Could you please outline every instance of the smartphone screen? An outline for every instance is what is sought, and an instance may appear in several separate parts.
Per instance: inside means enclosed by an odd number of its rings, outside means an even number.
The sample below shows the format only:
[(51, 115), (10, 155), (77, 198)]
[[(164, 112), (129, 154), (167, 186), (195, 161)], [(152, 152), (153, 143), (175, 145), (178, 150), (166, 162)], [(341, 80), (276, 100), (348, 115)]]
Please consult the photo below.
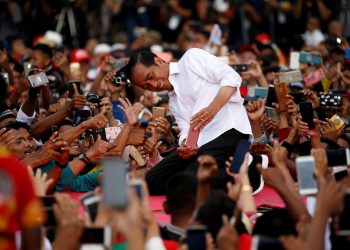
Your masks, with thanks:
[(231, 165), (230, 170), (233, 173), (239, 173), (240, 168), (244, 160), (245, 154), (249, 151), (250, 143), (248, 140), (240, 140), (236, 148)]
[(331, 166), (345, 166), (350, 165), (350, 153), (348, 148), (344, 149), (333, 149), (327, 150), (328, 165)]
[(269, 85), (268, 94), (266, 104), (267, 107), (273, 107), (272, 104), (273, 103), (277, 103), (277, 100), (274, 88), (274, 85)]
[(193, 125), (191, 125), (186, 139), (185, 146), (193, 146), (191, 147), (197, 146), (197, 144), (200, 132), (199, 130), (194, 130), (194, 129)]
[(99, 244), (107, 246), (110, 246), (111, 242), (111, 238), (110, 240), (111, 235), (111, 231), (110, 227), (103, 227), (99, 228), (95, 227), (85, 227), (81, 236), (80, 241), (83, 244)]
[(254, 96), (255, 97), (259, 99), (263, 99), (267, 97), (268, 95), (268, 90), (270, 89), (261, 87), (255, 87), (255, 91)]
[(248, 70), (248, 65), (246, 64), (234, 64), (236, 65), (232, 65), (232, 68), (237, 72), (244, 72)]
[(308, 125), (309, 129), (313, 129), (315, 126), (313, 122), (314, 117), (313, 112), (312, 104), (309, 102), (301, 102), (300, 104), (299, 102), (299, 107), (300, 113), (302, 117), (302, 121), (306, 122)]
[(117, 158), (110, 158), (102, 161), (101, 164), (103, 166), (104, 172), (103, 184), (104, 198), (105, 204), (111, 208), (122, 209), (126, 208), (128, 203), (128, 199), (126, 187), (126, 182), (127, 166), (125, 162), (121, 159)]
[(314, 176), (315, 161), (313, 156), (300, 156), (302, 157), (297, 157), (296, 162), (297, 171), (297, 175), (299, 187), (299, 193), (302, 195), (309, 195), (316, 194), (317, 192), (317, 184), (316, 180)]
[(350, 234), (350, 189), (346, 189), (346, 194), (344, 198), (344, 209), (339, 218), (339, 228), (338, 235), (343, 236), (349, 236)]
[(284, 248), (282, 244), (278, 239), (267, 236), (261, 235), (255, 235), (253, 238), (252, 243), (251, 250), (283, 250)]
[(71, 99), (74, 95), (75, 94), (73, 84), (75, 84), (80, 95), (81, 94), (82, 96), (82, 92), (80, 86), (80, 81), (78, 80), (71, 80), (73, 81), (68, 81), (67, 85), (69, 94), (69, 96)]
[(80, 197), (80, 201), (88, 215), (90, 221), (92, 224), (95, 220), (97, 215), (98, 209), (98, 205), (100, 201), (100, 197), (95, 195), (95, 193), (93, 192), (88, 192)]
[(188, 250), (203, 250), (207, 249), (206, 244), (206, 235), (205, 237), (206, 232), (206, 228), (201, 226), (197, 226), (199, 227), (191, 227), (187, 229), (187, 240)]

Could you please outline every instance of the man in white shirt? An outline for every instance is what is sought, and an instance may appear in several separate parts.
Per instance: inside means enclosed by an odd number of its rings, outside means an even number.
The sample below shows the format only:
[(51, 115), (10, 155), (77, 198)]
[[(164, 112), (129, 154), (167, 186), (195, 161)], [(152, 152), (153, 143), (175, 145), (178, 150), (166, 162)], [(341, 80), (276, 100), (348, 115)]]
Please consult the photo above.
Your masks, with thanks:
[[(130, 81), (141, 88), (153, 91), (169, 90), (169, 105), (172, 112), (180, 129), (179, 148), (160, 162), (151, 170), (147, 174), (147, 180), (151, 194), (160, 194), (164, 192), (164, 182), (175, 173), (188, 169), (196, 169), (198, 165), (196, 161), (198, 156), (206, 154), (213, 155), (222, 171), (227, 158), (233, 155), (236, 145), (240, 139), (248, 139), (252, 133), (251, 128), (243, 103), (243, 99), (240, 94), (239, 88), (242, 80), (238, 73), (229, 66), (219, 60), (214, 56), (200, 49), (189, 49), (177, 63), (167, 63), (153, 53), (146, 51), (138, 52), (131, 57), (128, 64), (122, 70)], [(198, 147), (183, 146), (191, 124), (197, 129), (201, 131), (198, 141)]]

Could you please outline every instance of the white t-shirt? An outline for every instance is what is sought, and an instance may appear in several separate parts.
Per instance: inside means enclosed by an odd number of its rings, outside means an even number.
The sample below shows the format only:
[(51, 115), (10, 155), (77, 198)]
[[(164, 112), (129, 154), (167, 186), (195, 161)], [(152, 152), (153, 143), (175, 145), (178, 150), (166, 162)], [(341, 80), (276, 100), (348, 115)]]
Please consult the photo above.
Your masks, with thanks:
[(208, 124), (204, 128), (201, 132), (198, 141), (198, 146), (201, 146), (211, 141), (227, 131), (233, 128), (244, 134), (252, 134), (250, 123), (247, 114), (243, 105), (244, 100), (241, 96), (239, 89), (242, 80), (238, 73), (229, 66), (222, 62), (214, 56), (203, 50), (195, 48), (187, 51), (177, 63), (170, 63), (170, 69), (169, 80), (173, 87), (173, 91), (169, 92), (169, 106), (174, 115), (180, 129), (180, 134), (179, 143), (181, 144), (187, 136), (190, 125), (190, 118), (199, 111), (209, 105), (213, 100), (221, 87), (229, 86), (236, 88), (236, 91), (229, 100), (216, 115), (214, 119)]

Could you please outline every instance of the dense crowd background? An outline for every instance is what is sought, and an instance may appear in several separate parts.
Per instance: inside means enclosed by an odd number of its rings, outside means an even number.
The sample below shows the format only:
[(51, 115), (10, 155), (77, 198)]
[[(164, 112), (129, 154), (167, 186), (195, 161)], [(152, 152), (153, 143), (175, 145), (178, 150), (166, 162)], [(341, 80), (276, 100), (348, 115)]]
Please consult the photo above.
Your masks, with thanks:
[[(350, 180), (348, 176), (350, 133), (349, 127), (350, 117), (350, 2), (340, 0), (247, 0), (175, 0), (35, 1), (8, 0), (0, 2), (0, 213), (0, 249), (17, 249), (21, 244), (24, 249), (79, 249), (81, 237), (85, 242), (101, 243), (96, 231), (84, 238), (86, 227), (102, 228), (111, 227), (110, 238), (115, 249), (250, 249), (251, 245), (273, 243), (267, 249), (349, 249), (349, 225), (340, 223), (349, 221), (349, 196)], [(268, 156), (268, 168), (248, 163), (247, 155), (238, 174), (234, 175), (228, 170), (221, 182), (217, 183), (218, 166), (211, 156), (198, 157), (198, 172), (180, 172), (169, 179), (162, 193), (165, 197), (164, 210), (170, 217), (170, 223), (159, 227), (151, 208), (148, 191), (152, 189), (144, 178), (152, 167), (180, 146), (178, 142), (179, 129), (169, 108), (167, 91), (156, 93), (138, 88), (115, 72), (126, 64), (131, 53), (144, 49), (152, 51), (166, 62), (177, 61), (190, 48), (202, 48), (230, 65), (247, 65), (246, 71), (237, 70), (243, 80), (240, 89), (255, 139), (249, 150), (251, 154)], [(142, 180), (142, 199), (133, 189), (128, 191), (129, 206), (120, 210), (110, 209), (103, 201), (104, 160), (119, 156), (128, 163), (128, 178)], [(318, 193), (307, 197), (299, 195), (296, 158), (313, 155)], [(263, 182), (275, 190), (287, 207), (256, 206), (253, 194)], [(282, 76), (292, 70), (299, 70), (301, 78), (287, 81), (287, 91), (280, 100), (271, 100), (268, 89), (279, 83)], [(73, 200), (74, 192), (89, 192), (96, 206), (93, 218), (89, 209), (85, 208), (89, 218), (84, 218)], [(308, 119), (300, 115), (300, 102), (308, 102), (312, 108), (314, 119), (307, 123)], [(340, 98), (338, 105), (323, 104), (321, 96), (330, 93)], [(329, 156), (332, 149), (347, 161), (337, 165)], [(307, 52), (310, 60), (293, 59), (291, 52)], [(257, 89), (265, 89), (269, 94), (262, 99), (257, 95)], [(343, 237), (338, 233), (344, 226), (348, 230)], [(335, 113), (339, 118), (336, 123), (331, 118)], [(120, 183), (110, 183), (118, 191)], [(49, 217), (57, 222), (48, 225)], [(39, 84), (47, 76), (47, 84)], [(226, 162), (229, 170), (232, 158)], [(157, 107), (163, 115), (152, 110)], [(316, 63), (312, 58), (322, 58)]]

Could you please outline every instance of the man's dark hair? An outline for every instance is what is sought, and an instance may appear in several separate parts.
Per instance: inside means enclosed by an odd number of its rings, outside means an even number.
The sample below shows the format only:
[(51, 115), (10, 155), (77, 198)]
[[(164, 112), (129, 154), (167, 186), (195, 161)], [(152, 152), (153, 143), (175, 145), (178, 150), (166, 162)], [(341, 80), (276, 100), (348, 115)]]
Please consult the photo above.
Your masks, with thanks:
[(207, 198), (203, 204), (199, 207), (195, 220), (205, 225), (212, 236), (215, 239), (222, 225), (222, 216), (225, 215), (230, 219), (232, 216), (236, 206), (236, 202), (228, 197), (223, 191), (213, 191)]
[(44, 54), (50, 58), (52, 58), (53, 54), (53, 52), (51, 48), (47, 45), (43, 44), (39, 44), (35, 45), (32, 49), (33, 51), (35, 50), (39, 51)]
[(128, 64), (119, 70), (119, 71), (123, 71), (128, 79), (130, 80), (133, 72), (133, 70), (136, 64), (140, 63), (147, 67), (155, 64), (154, 58), (156, 57), (156, 54), (155, 54), (150, 51), (146, 50), (142, 50), (133, 54), (129, 60)]
[(30, 133), (30, 126), (25, 123), (21, 122), (17, 122), (9, 124), (6, 127), (7, 130), (13, 129), (14, 130), (20, 130), (18, 129), (22, 128), (26, 130)]
[(277, 208), (272, 210), (265, 213), (257, 219), (256, 223), (253, 230), (253, 235), (257, 234), (264, 235), (276, 238), (283, 235), (287, 235), (291, 234), (296, 235), (295, 223), (291, 217), (286, 209), (281, 209)]
[(180, 172), (171, 177), (167, 182), (165, 188), (166, 200), (169, 212), (172, 215), (178, 215), (192, 213), (195, 208), (195, 204), (197, 189), (197, 182), (196, 175), (191, 172)]

